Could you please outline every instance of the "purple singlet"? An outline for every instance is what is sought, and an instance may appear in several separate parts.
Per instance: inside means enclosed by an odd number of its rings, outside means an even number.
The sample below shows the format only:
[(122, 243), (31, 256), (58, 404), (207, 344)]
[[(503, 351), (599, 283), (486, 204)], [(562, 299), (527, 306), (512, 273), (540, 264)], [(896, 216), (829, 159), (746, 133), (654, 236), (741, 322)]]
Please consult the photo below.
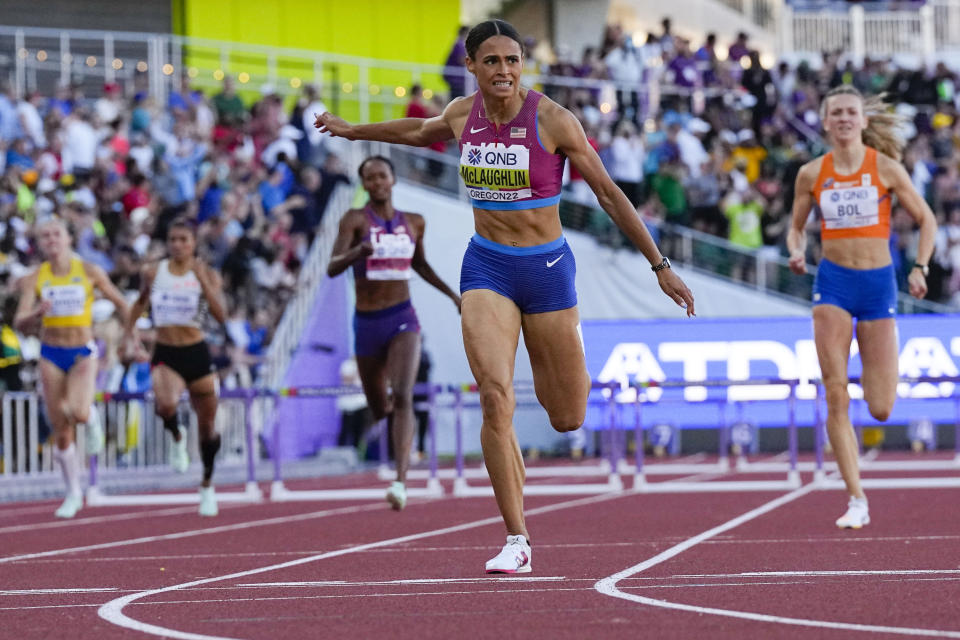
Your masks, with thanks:
[(392, 219), (385, 220), (376, 215), (369, 205), (363, 209), (368, 218), (369, 229), (366, 239), (373, 247), (373, 253), (365, 258), (357, 261), (353, 266), (355, 279), (363, 278), (371, 280), (409, 280), (411, 276), (411, 263), (416, 247), (416, 240), (402, 211), (396, 210)]
[(474, 94), (472, 107), (459, 141), (460, 151), (460, 174), (465, 184), (473, 206), (480, 209), (495, 210), (528, 209), (552, 205), (559, 202), (564, 160), (563, 154), (547, 152), (541, 144), (538, 132), (537, 108), (543, 94), (529, 89), (520, 111), (512, 121), (497, 127), (483, 115), (483, 101), (478, 91)]

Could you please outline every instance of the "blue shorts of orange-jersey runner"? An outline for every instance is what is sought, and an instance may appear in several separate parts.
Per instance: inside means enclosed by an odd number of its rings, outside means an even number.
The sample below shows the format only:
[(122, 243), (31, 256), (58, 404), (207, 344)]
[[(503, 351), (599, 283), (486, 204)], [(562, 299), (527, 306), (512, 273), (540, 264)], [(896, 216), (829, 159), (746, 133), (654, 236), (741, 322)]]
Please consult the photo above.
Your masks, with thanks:
[(79, 361), (84, 358), (97, 355), (98, 351), (95, 343), (91, 341), (86, 344), (75, 347), (67, 347), (51, 345), (45, 343), (41, 343), (40, 357), (54, 364), (65, 373), (68, 373), (73, 366)]
[(546, 244), (529, 247), (511, 247), (494, 242), (475, 234), (469, 244), (463, 259), (460, 283), (461, 294), (471, 290), (488, 289), (512, 300), (523, 314), (542, 313), (576, 307), (577, 297), (575, 286), (576, 262), (572, 252), (564, 237)]
[(842, 308), (859, 320), (874, 320), (895, 317), (897, 306), (897, 285), (893, 264), (884, 267), (863, 270), (846, 268), (823, 258), (819, 265), (813, 288), (813, 305), (829, 304)]

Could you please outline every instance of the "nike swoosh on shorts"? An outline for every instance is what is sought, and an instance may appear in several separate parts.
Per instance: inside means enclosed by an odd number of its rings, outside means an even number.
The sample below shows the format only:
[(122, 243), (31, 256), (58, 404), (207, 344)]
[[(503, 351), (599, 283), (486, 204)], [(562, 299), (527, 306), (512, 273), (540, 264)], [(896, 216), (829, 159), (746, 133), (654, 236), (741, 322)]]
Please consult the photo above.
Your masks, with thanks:
[(551, 261), (547, 261), (545, 265), (549, 268), (551, 267), (564, 257), (565, 254), (561, 254), (561, 256), (560, 256), (555, 259)]

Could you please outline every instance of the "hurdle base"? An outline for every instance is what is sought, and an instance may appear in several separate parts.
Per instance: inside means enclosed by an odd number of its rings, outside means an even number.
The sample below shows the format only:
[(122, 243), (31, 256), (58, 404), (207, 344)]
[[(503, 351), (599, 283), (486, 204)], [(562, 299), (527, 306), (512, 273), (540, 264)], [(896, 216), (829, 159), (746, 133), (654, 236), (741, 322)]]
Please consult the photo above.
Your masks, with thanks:
[[(86, 490), (85, 500), (87, 506), (138, 506), (161, 505), (178, 505), (199, 504), (200, 500), (199, 492), (164, 494), (105, 494), (96, 486), (91, 486)], [(258, 503), (263, 501), (263, 494), (257, 482), (247, 482), (243, 491), (223, 492), (216, 492), (217, 504), (228, 503)]]
[[(864, 489), (903, 489), (950, 488), (960, 488), (960, 478), (954, 477), (926, 477), (924, 478), (861, 478), (861, 484)], [(817, 484), (817, 490), (845, 489), (845, 485), (841, 479), (827, 479)]]
[[(619, 474), (610, 473), (606, 483), (591, 483), (560, 485), (553, 484), (547, 485), (525, 485), (523, 491), (524, 495), (531, 496), (580, 495), (592, 495), (623, 491), (624, 486)], [(453, 495), (457, 497), (493, 497), (494, 493), (492, 486), (471, 486), (465, 478), (458, 478), (454, 480)]]
[(638, 491), (645, 493), (703, 493), (726, 492), (767, 491), (782, 491), (796, 488), (790, 479), (777, 481), (717, 481), (683, 482), (670, 481), (650, 483), (641, 481)]
[[(269, 498), (271, 502), (358, 500), (386, 500), (386, 488), (382, 487), (378, 488), (324, 490), (292, 490), (285, 487), (282, 481), (274, 481), (271, 486)], [(433, 478), (427, 481), (427, 487), (407, 487), (407, 498), (438, 498), (444, 495), (443, 487), (437, 478)]]

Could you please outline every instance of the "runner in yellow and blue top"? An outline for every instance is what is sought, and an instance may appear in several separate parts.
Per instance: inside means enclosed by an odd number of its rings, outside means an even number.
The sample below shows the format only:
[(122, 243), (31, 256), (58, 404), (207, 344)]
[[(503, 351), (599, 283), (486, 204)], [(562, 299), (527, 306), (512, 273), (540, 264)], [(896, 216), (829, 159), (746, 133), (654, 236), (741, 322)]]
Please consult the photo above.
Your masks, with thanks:
[(440, 116), (353, 125), (329, 113), (318, 114), (315, 125), (321, 131), (353, 140), (369, 140), (423, 146), (457, 137), (461, 146), (460, 169), (474, 208), (475, 232), (466, 251), (461, 276), (463, 338), (469, 362), (477, 381), (483, 417), (481, 440), (484, 459), (506, 527), (507, 545), (485, 565), (488, 573), (525, 573), (531, 571), (531, 550), (523, 513), (524, 464), (512, 423), (514, 407), (513, 370), (521, 330), (529, 353), (537, 396), (557, 432), (579, 429), (584, 420), (591, 382), (585, 363), (574, 284), (575, 262), (562, 233), (558, 205), (561, 173), (565, 157), (580, 171), (607, 213), (649, 261), (663, 291), (690, 315), (694, 313), (693, 295), (663, 257), (633, 206), (610, 178), (576, 118), (559, 104), (520, 85), (524, 55), (521, 35), (503, 20), (489, 20), (471, 28), (466, 41), (466, 67), (476, 77), (478, 92), (452, 101)]
[(103, 431), (92, 405), (97, 367), (97, 351), (92, 332), (92, 309), (95, 288), (113, 303), (121, 320), (126, 323), (128, 308), (123, 296), (100, 267), (85, 262), (73, 253), (70, 244), (70, 236), (64, 221), (52, 216), (37, 226), (38, 243), (47, 260), (20, 281), (20, 298), (13, 326), (23, 332), (35, 332), (39, 325), (41, 344), (40, 375), (48, 419), (54, 428), (55, 442), (54, 457), (61, 469), (67, 486), (66, 499), (54, 514), (61, 518), (72, 518), (83, 505), (80, 477), (80, 464), (75, 445), (75, 430), (78, 425), (87, 425), (87, 454), (97, 454), (103, 446)]

